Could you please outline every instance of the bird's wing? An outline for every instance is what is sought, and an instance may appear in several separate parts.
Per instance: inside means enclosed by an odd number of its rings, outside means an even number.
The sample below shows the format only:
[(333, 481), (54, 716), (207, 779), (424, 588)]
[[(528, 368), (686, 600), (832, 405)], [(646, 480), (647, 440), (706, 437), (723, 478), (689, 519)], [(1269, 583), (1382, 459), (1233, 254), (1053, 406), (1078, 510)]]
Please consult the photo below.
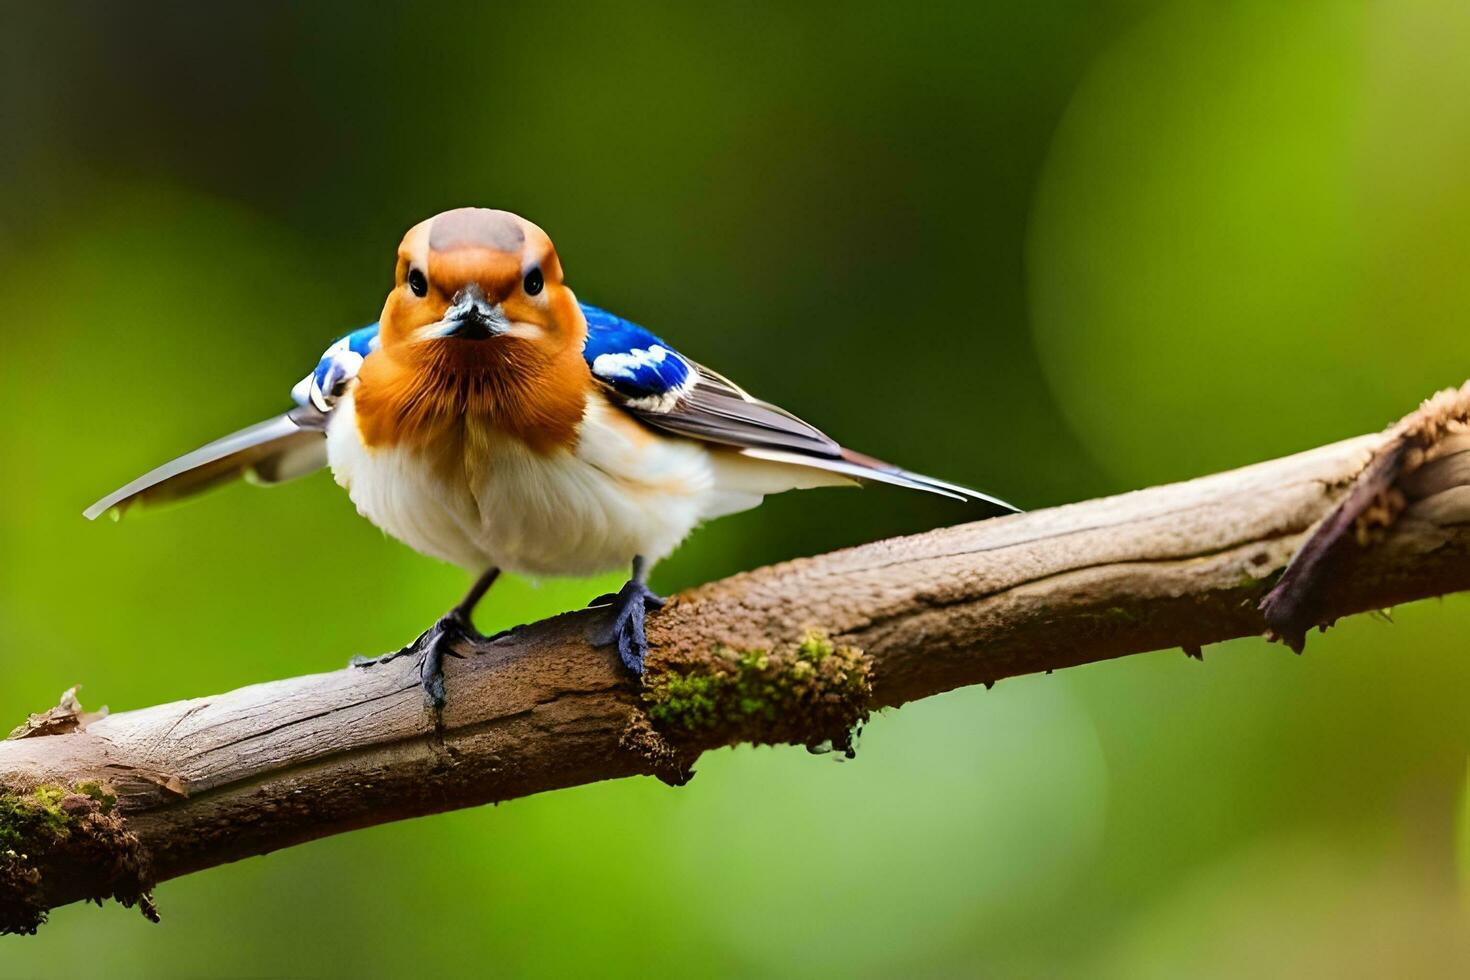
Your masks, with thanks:
[(315, 471), (326, 465), (325, 430), (333, 408), (359, 370), (364, 358), (377, 348), (378, 324), (373, 324), (340, 338), (325, 351), (315, 370), (300, 381), (291, 392), (298, 406), (281, 415), (241, 430), (159, 466), (93, 504), (83, 513), (90, 521), (112, 510), (119, 514), (139, 503), (153, 504), (179, 499), (242, 477), (263, 484), (277, 484)]
[(298, 406), (312, 405), (325, 414), (330, 414), (337, 401), (346, 391), (350, 383), (356, 378), (365, 358), (380, 347), (379, 323), (375, 322), (338, 338), (326, 349), (314, 370), (292, 388), (292, 397)]
[(880, 482), (961, 499), (979, 500), (1008, 511), (1017, 511), (1012, 505), (986, 494), (909, 471), (847, 449), (810, 424), (775, 405), (755, 398), (730, 380), (684, 356), (645, 328), (595, 307), (581, 304), (589, 329), (583, 357), (614, 403), (654, 429), (727, 447), (751, 458), (818, 469), (861, 480)]

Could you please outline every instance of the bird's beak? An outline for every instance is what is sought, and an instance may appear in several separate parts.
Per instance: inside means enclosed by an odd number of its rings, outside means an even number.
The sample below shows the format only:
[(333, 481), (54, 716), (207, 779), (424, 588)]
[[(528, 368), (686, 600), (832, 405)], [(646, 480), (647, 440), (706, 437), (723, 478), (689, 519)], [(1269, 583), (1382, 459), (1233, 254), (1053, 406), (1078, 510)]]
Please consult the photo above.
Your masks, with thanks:
[(510, 328), (510, 323), (501, 307), (487, 300), (477, 285), (470, 284), (454, 295), (452, 303), (440, 321), (429, 325), (424, 332), (426, 338), (487, 339), (505, 334)]

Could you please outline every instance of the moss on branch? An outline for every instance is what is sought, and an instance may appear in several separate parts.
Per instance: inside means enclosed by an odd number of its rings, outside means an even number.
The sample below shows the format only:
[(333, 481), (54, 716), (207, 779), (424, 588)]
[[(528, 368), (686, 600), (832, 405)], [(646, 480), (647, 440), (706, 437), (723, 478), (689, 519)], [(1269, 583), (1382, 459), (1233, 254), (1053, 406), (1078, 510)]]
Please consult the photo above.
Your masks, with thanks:
[(801, 744), (813, 749), (831, 747), (851, 753), (853, 733), (867, 719), (871, 694), (871, 661), (859, 649), (837, 645), (821, 631), (809, 631), (796, 642), (769, 649), (737, 650), (721, 646), (699, 663), (652, 665), (646, 678), (642, 705), (654, 729), (666, 738), (719, 744), (746, 741), (759, 744)]
[(70, 786), (43, 784), (20, 790), (0, 790), (0, 933), (34, 933), (47, 917), (49, 876), (65, 869), (102, 869), (103, 889), (90, 896), (99, 903), (113, 897), (126, 906), (138, 905), (146, 917), (157, 922), (157, 912), (150, 895), (150, 862), (137, 837), (128, 831), (111, 787), (96, 781), (83, 781)]

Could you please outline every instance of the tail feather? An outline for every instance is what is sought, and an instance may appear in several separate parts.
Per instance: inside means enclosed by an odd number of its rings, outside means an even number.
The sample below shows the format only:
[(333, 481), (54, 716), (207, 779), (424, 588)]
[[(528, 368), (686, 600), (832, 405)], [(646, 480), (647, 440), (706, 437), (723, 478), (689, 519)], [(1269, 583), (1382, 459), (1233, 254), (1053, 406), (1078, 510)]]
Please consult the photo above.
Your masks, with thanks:
[(836, 458), (776, 450), (753, 448), (742, 450), (742, 454), (754, 458), (815, 468), (865, 481), (878, 482), (900, 487), (931, 493), (961, 501), (978, 500), (1008, 512), (1019, 513), (1020, 509), (999, 498), (972, 489), (908, 471), (868, 456), (846, 449), (841, 450), (841, 456)]
[[(967, 487), (909, 471), (869, 456), (845, 448), (841, 451), (844, 459), (867, 468), (873, 473), (888, 474), (902, 479), (917, 489), (958, 496), (964, 499), (981, 501), (1013, 513), (1022, 513), (1021, 509), (997, 497)], [(882, 479), (870, 475), (870, 479)]]
[(152, 504), (189, 497), (215, 486), (241, 478), (267, 484), (285, 482), (326, 466), (324, 431), (325, 415), (312, 407), (300, 408), (224, 437), (158, 467), (109, 494), (86, 509), (84, 516), (91, 521), (113, 509), (120, 513), (139, 503)]

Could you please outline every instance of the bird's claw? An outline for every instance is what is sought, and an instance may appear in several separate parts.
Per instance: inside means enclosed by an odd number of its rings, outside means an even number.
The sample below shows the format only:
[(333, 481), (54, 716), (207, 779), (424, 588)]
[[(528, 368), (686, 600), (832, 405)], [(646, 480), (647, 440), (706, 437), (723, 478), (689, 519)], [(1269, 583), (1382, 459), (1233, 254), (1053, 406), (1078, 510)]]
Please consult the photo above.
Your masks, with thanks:
[(366, 667), (387, 663), (404, 656), (412, 655), (417, 658), (419, 680), (428, 706), (438, 712), (447, 701), (443, 673), (443, 661), (446, 656), (460, 658), (464, 656), (456, 647), (485, 640), (461, 614), (450, 611), (411, 643), (397, 651), (374, 658), (353, 657), (351, 666)]
[(599, 646), (616, 645), (621, 660), (630, 671), (639, 676), (643, 675), (647, 646), (645, 627), (646, 611), (660, 609), (666, 602), (641, 582), (630, 579), (618, 593), (610, 593), (593, 600), (589, 606), (611, 605), (612, 619), (594, 634), (593, 643)]

